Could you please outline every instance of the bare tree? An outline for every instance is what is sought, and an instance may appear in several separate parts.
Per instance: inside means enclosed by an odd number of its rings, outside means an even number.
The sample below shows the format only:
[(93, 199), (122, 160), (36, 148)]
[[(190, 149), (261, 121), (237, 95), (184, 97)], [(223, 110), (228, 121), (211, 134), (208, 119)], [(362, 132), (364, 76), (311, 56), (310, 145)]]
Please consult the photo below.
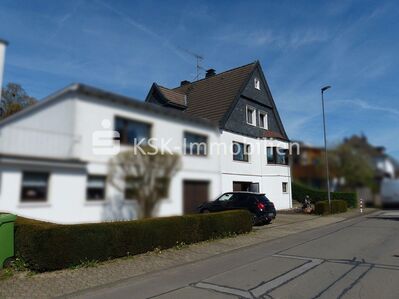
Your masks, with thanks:
[(179, 155), (160, 151), (152, 146), (136, 148), (122, 152), (110, 160), (109, 167), (108, 181), (118, 190), (124, 193), (125, 198), (137, 200), (139, 208), (138, 215), (139, 218), (147, 218), (151, 217), (157, 204), (164, 198), (168, 197), (169, 188), (171, 179), (180, 168), (181, 164), (181, 160)]
[(37, 101), (36, 99), (28, 95), (26, 91), (22, 87), (21, 85), (14, 83), (8, 83), (5, 88), (2, 89), (0, 107), (0, 119), (5, 118), (27, 107), (36, 103)]

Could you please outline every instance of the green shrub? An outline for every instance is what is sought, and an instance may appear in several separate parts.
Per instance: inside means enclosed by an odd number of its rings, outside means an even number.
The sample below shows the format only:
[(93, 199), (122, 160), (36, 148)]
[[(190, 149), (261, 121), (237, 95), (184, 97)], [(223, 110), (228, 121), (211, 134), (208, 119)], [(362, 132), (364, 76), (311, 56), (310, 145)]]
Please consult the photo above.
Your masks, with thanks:
[[(293, 182), (292, 185), (292, 196), (294, 200), (301, 202), (305, 199), (306, 195), (308, 195), (312, 201), (314, 203), (328, 199), (327, 191), (319, 190), (311, 188), (299, 183)], [(331, 200), (343, 200), (347, 202), (348, 207), (354, 208), (357, 207), (357, 192), (331, 192)]]
[(16, 255), (26, 262), (31, 270), (42, 271), (53, 270), (76, 266), (87, 260), (103, 261), (109, 259), (138, 254), (158, 249), (167, 249), (183, 243), (188, 244), (226, 236), (233, 234), (249, 232), (253, 228), (248, 211), (230, 211), (221, 213), (197, 215), (190, 215), (130, 221), (91, 224), (63, 225), (31, 221), (24, 219), (17, 220), (15, 228)]
[[(331, 200), (331, 212), (332, 214), (346, 212), (347, 210), (347, 202), (344, 200)], [(329, 205), (328, 201), (317, 201), (315, 204), (315, 213), (321, 215), (329, 214), (330, 213), (329, 209)]]
[(315, 204), (315, 214), (321, 215), (328, 214), (329, 212), (329, 206), (328, 201), (317, 201)]

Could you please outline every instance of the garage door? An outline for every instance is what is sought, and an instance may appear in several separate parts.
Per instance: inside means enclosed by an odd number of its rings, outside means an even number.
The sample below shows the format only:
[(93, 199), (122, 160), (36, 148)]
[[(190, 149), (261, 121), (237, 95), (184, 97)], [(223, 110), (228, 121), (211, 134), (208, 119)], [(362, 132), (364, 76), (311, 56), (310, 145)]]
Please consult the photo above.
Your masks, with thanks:
[(183, 182), (183, 208), (184, 214), (193, 213), (197, 211), (197, 207), (209, 199), (209, 181), (189, 181), (187, 180)]

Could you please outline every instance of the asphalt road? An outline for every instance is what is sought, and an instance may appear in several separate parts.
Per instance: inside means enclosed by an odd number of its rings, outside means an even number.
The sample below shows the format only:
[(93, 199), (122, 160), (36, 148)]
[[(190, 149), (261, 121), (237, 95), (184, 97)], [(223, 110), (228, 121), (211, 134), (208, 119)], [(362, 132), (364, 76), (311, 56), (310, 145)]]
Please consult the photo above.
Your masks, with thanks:
[(89, 290), (78, 297), (85, 298), (206, 298), (395, 298), (399, 298), (399, 211), (384, 211), (348, 220), (331, 225), (233, 251), (207, 259), (158, 272), (148, 274), (103, 287)]

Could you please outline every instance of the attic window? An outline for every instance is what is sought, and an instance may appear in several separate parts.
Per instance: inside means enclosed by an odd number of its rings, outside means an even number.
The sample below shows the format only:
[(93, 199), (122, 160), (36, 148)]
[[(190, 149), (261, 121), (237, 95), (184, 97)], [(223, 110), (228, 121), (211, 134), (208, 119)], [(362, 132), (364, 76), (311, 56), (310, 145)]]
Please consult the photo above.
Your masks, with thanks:
[(246, 109), (246, 120), (248, 124), (255, 126), (256, 124), (256, 110), (253, 108), (249, 106), (247, 106)]
[(260, 89), (260, 80), (259, 79), (255, 77), (254, 80), (254, 85), (255, 89), (261, 90)]

